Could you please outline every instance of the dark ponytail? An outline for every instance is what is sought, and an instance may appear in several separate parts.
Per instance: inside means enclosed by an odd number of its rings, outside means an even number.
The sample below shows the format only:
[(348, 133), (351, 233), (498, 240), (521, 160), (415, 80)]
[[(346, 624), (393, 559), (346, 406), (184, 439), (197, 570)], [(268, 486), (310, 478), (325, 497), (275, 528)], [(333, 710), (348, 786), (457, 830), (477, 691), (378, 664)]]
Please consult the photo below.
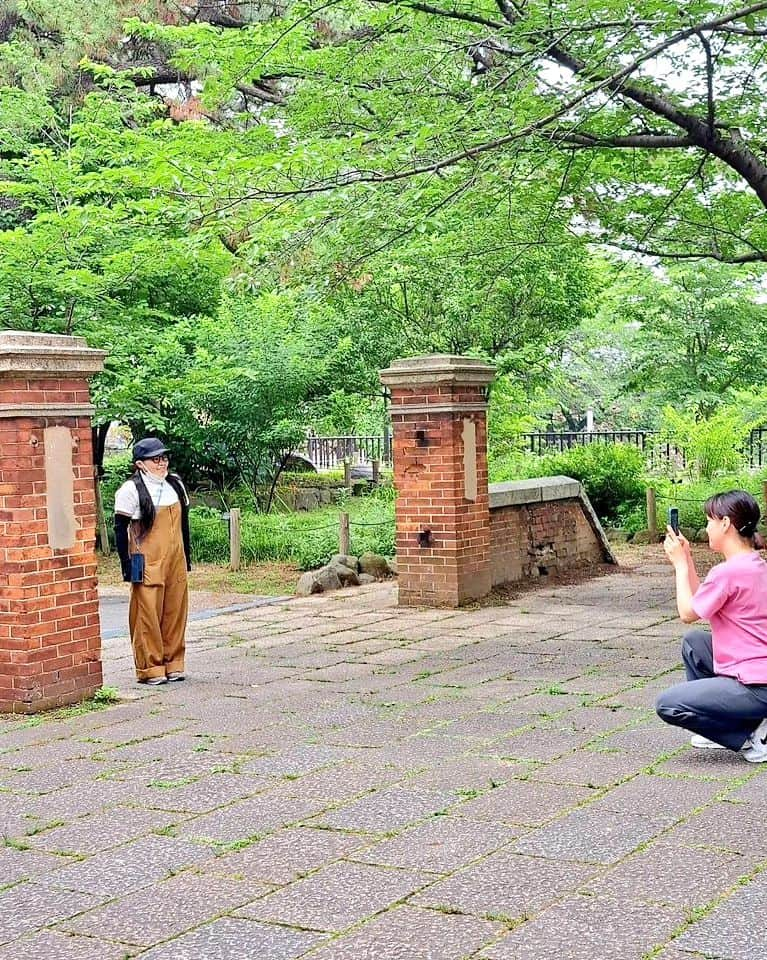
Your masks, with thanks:
[(751, 542), (755, 549), (760, 550), (765, 548), (765, 540), (757, 530), (761, 514), (759, 505), (753, 496), (745, 491), (739, 490), (733, 490), (715, 494), (708, 498), (704, 504), (704, 511), (707, 517), (718, 519), (729, 518), (732, 525), (740, 536)]
[(145, 484), (140, 470), (135, 468), (132, 478), (137, 490), (139, 502), (140, 517), (137, 523), (139, 536), (143, 537), (151, 531), (155, 518), (155, 507), (151, 496)]

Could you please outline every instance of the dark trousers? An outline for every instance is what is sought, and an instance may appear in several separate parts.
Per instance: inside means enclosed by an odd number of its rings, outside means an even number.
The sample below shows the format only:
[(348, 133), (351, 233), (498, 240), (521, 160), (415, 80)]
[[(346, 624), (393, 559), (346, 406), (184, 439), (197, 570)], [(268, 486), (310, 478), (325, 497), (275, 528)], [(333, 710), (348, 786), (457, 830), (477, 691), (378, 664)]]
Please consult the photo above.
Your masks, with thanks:
[(682, 655), (688, 681), (674, 686), (659, 695), (656, 702), (656, 711), (662, 720), (701, 735), (734, 751), (739, 750), (753, 731), (767, 715), (767, 685), (745, 685), (734, 678), (715, 675), (713, 664), (712, 639), (710, 631), (702, 629), (692, 629), (685, 634), (682, 645)]

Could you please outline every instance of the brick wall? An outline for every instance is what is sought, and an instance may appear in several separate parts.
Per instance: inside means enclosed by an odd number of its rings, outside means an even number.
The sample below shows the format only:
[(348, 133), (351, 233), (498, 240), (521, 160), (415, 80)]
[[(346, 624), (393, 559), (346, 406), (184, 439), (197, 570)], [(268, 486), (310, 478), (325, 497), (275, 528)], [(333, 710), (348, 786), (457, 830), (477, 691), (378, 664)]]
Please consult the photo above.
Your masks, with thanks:
[(605, 562), (604, 551), (585, 513), (581, 499), (573, 498), (535, 503), (525, 503), (493, 508), (490, 512), (491, 546), (491, 577), (493, 586), (560, 572), (575, 567)]
[[(90, 418), (86, 416), (18, 416), (0, 417), (0, 637), (0, 711), (31, 712), (79, 700), (102, 686), (95, 550), (95, 495)], [(75, 520), (75, 544), (67, 549), (52, 550), (48, 542), (47, 488), (45, 466), (44, 429), (50, 426), (64, 426), (71, 432)], [(34, 405), (66, 404), (76, 407), (90, 403), (87, 380), (46, 377), (0, 377), (0, 405), (33, 409)]]

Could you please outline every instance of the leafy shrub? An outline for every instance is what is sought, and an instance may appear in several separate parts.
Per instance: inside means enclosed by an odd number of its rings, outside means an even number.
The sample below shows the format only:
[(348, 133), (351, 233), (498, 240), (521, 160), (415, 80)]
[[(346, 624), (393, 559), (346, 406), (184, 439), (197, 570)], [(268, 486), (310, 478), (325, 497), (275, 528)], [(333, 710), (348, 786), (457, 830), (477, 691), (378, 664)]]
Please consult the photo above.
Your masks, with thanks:
[(321, 473), (301, 471), (283, 471), (279, 476), (278, 487), (339, 487), (344, 485), (344, 470), (333, 470)]
[[(579, 480), (583, 485), (596, 512), (601, 519), (612, 523), (619, 521), (621, 510), (625, 513), (641, 505), (645, 499), (644, 457), (642, 452), (635, 447), (627, 444), (611, 444), (593, 443), (575, 447), (561, 453), (541, 456), (527, 455), (521, 458), (516, 456), (505, 461), (494, 463), (493, 481), (528, 477), (564, 475)], [(513, 465), (514, 476), (504, 475), (502, 471), (504, 465)]]
[(736, 473), (721, 475), (713, 480), (692, 481), (678, 484), (665, 480), (655, 481), (658, 519), (661, 528), (665, 525), (667, 507), (676, 506), (679, 510), (680, 525), (697, 530), (705, 526), (706, 518), (703, 509), (703, 504), (707, 498), (715, 493), (733, 489), (741, 489), (750, 492), (761, 505), (764, 519), (765, 510), (763, 502), (762, 484), (767, 474)]
[(710, 480), (722, 471), (733, 471), (744, 465), (742, 447), (752, 428), (758, 425), (758, 421), (746, 419), (742, 410), (731, 406), (723, 407), (707, 418), (697, 418), (693, 415), (668, 406), (663, 409), (663, 417), (656, 443), (670, 443), (684, 453), (688, 473), (691, 479)]

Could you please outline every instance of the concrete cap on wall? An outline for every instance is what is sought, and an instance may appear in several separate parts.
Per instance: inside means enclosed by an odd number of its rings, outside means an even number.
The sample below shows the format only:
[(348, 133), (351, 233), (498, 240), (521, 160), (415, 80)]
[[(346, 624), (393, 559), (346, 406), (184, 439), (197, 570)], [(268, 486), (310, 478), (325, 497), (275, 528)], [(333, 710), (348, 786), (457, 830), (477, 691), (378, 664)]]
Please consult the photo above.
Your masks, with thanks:
[(390, 387), (416, 387), (438, 383), (444, 383), (486, 386), (495, 378), (495, 367), (480, 360), (450, 354), (432, 354), (395, 360), (389, 368), (381, 371), (379, 375), (382, 383)]
[(563, 476), (553, 476), (490, 484), (489, 489), (490, 510), (503, 507), (563, 499), (576, 498), (580, 497), (581, 485), (577, 480)]
[(106, 351), (90, 348), (83, 337), (6, 330), (0, 332), (0, 376), (32, 376), (36, 378), (89, 378), (103, 369)]

